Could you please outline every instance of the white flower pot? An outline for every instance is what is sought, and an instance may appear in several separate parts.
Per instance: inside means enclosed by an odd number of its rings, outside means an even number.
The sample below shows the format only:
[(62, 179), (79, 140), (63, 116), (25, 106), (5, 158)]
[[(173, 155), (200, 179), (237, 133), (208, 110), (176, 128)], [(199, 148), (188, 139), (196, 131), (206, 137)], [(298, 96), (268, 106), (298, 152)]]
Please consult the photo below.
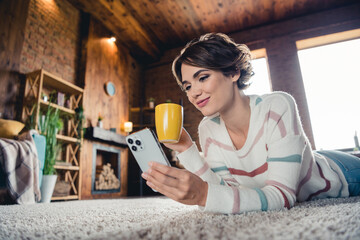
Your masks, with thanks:
[(103, 128), (103, 122), (102, 121), (98, 121), (97, 124), (97, 125), (99, 128)]
[(42, 180), (41, 189), (40, 187), (41, 193), (41, 201), (39, 202), (46, 203), (50, 203), (51, 199), (54, 189), (58, 175), (43, 175)]

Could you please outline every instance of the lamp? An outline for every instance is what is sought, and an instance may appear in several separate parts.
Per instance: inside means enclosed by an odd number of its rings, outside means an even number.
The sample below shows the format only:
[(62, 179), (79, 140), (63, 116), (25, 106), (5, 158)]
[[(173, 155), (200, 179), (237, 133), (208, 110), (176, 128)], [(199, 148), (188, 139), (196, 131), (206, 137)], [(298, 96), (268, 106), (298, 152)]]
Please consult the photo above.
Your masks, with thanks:
[(124, 125), (124, 130), (126, 133), (130, 133), (133, 129), (133, 123), (131, 122), (125, 122)]
[(113, 35), (112, 38), (111, 36), (109, 40), (112, 42), (115, 42), (116, 40), (116, 39)]

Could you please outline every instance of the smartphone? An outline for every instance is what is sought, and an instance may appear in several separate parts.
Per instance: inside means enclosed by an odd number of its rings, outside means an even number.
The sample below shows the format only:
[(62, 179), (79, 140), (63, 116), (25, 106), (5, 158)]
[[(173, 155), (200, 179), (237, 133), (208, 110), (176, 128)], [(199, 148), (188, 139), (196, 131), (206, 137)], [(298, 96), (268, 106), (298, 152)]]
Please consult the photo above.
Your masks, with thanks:
[(126, 137), (126, 142), (135, 158), (141, 170), (145, 173), (149, 168), (148, 163), (151, 161), (160, 163), (169, 166), (171, 166), (154, 132), (150, 128), (146, 128), (131, 134)]

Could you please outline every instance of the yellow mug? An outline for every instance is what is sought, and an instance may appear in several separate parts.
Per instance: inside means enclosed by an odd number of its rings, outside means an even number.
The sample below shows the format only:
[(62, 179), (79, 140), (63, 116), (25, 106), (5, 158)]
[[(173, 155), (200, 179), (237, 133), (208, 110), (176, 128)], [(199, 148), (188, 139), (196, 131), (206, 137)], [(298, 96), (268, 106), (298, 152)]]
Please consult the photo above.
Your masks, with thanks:
[(177, 104), (171, 103), (164, 103), (156, 106), (155, 109), (155, 122), (157, 135), (160, 142), (165, 143), (176, 143), (179, 141), (182, 128), (183, 124), (183, 107)]

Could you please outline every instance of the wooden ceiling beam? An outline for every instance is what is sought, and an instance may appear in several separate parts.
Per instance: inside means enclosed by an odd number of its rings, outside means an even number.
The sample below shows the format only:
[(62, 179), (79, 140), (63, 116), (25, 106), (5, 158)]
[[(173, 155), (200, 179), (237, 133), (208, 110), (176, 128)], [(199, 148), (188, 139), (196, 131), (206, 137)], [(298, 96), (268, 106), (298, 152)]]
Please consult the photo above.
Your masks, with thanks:
[(119, 42), (129, 49), (129, 50), (135, 57), (155, 60), (159, 57), (160, 51), (157, 45), (157, 40), (148, 33), (135, 18), (128, 9), (124, 6), (122, 2), (117, 0), (113, 1), (101, 0), (92, 1), (84, 0), (69, 0), (75, 7), (89, 14), (98, 20), (112, 32), (113, 32)]

